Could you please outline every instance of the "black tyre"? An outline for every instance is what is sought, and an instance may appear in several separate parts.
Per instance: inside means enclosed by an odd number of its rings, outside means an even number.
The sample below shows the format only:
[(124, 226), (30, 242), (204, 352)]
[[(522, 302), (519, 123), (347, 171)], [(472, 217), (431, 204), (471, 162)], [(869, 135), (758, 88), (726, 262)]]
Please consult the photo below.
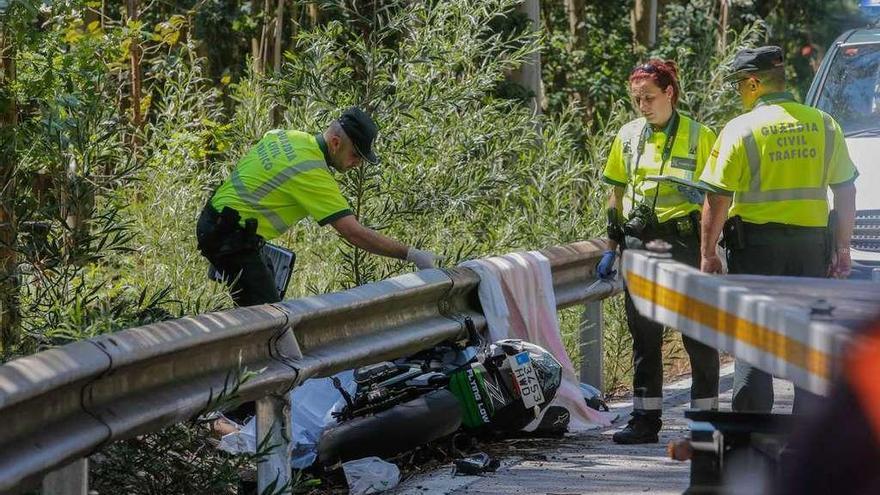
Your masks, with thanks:
[(455, 432), (460, 427), (462, 415), (458, 400), (451, 392), (445, 389), (440, 389), (371, 416), (353, 419), (342, 424), (325, 430), (318, 443), (318, 459), (321, 464), (327, 465), (370, 456), (389, 457)]

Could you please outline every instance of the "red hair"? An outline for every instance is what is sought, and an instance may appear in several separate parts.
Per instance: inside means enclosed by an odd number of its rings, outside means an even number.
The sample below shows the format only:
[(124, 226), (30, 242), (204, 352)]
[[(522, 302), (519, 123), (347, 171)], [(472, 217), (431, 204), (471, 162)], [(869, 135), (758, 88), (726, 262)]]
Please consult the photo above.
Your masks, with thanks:
[(635, 81), (644, 80), (651, 80), (658, 87), (665, 92), (669, 86), (673, 86), (672, 104), (674, 108), (677, 105), (680, 93), (680, 88), (678, 80), (678, 69), (674, 61), (669, 60), (665, 61), (657, 59), (652, 59), (641, 65), (637, 66), (633, 69), (629, 78), (630, 85)]

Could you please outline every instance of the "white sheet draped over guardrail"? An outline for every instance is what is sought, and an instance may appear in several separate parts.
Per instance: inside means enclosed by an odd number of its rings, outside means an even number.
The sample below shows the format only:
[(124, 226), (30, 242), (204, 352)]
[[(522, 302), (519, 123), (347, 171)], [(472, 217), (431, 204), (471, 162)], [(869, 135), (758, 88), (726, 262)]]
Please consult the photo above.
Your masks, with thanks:
[[(285, 392), (312, 376), (327, 376), (344, 369), (412, 354), (448, 339), (465, 337), (464, 320), (468, 316), (481, 328), (486, 325), (475, 293), (479, 278), (467, 268), (423, 270), (341, 292), (290, 300), (277, 304), (235, 309), (142, 326), (77, 342), (0, 365), (0, 417), (5, 421), (0, 433), (0, 493), (15, 492), (35, 485), (47, 472), (93, 453), (106, 443), (153, 431), (186, 420), (203, 409), (220, 392), (240, 367), (263, 371), (240, 387), (239, 397), (242, 402)], [(595, 285), (594, 267), (606, 247), (604, 241), (585, 241), (541, 251), (550, 260), (558, 309), (609, 296), (616, 290), (605, 284)]]

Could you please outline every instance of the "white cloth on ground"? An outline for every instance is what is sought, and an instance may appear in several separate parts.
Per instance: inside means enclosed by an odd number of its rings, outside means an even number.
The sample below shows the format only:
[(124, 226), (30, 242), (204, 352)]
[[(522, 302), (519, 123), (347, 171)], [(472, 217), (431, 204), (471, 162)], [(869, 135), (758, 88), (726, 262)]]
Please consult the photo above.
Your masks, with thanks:
[(562, 365), (562, 382), (551, 404), (565, 407), (571, 413), (570, 431), (579, 431), (610, 425), (612, 417), (590, 408), (585, 403), (573, 365), (562, 342), (552, 281), (552, 275), (549, 261), (541, 252), (531, 251), (465, 262), (461, 265), (475, 271), (481, 278), (478, 294), (488, 324), (491, 341), (509, 338), (521, 339), (541, 346), (553, 355)]
[[(292, 448), (291, 463), (293, 468), (302, 469), (312, 465), (317, 457), (317, 445), (322, 432), (329, 426), (337, 423), (332, 414), (342, 409), (345, 404), (344, 398), (332, 383), (332, 377), (307, 379), (303, 384), (289, 392), (291, 404), (291, 419), (290, 430), (292, 434)], [(234, 454), (256, 451), (255, 419), (253, 418), (237, 432), (228, 434), (223, 437), (218, 448)], [(356, 388), (352, 370), (346, 370), (335, 375), (344, 390), (353, 395)]]

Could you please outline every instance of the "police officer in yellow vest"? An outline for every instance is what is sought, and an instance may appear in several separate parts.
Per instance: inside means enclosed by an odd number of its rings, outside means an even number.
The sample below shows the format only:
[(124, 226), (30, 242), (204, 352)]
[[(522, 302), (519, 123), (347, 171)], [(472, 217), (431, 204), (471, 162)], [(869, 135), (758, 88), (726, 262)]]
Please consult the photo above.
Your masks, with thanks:
[(202, 211), (197, 227), (197, 238), (200, 251), (224, 276), (230, 287), (235, 304), (241, 306), (278, 302), (281, 296), (276, 289), (273, 276), (259, 254), (263, 244), (281, 235), (302, 218), (311, 217), (321, 225), (331, 225), (351, 244), (374, 254), (411, 261), (419, 269), (433, 267), (437, 256), (430, 252), (409, 247), (360, 224), (342, 195), (331, 170), (343, 172), (359, 166), (365, 161), (375, 164), (378, 159), (372, 148), (378, 129), (371, 117), (361, 109), (354, 107), (348, 109), (321, 134), (312, 135), (304, 132), (284, 130), (271, 130), (239, 161), (228, 180), (219, 187)]
[[(630, 90), (636, 106), (643, 116), (623, 126), (614, 141), (603, 172), (603, 181), (613, 186), (608, 207), (629, 214), (625, 227), (627, 238), (646, 242), (661, 238), (672, 245), (672, 255), (675, 259), (696, 267), (699, 262), (699, 212), (702, 198), (698, 190), (682, 185), (694, 182), (708, 156), (716, 136), (710, 129), (675, 109), (679, 95), (676, 66), (671, 62), (652, 60), (635, 68), (630, 75)], [(661, 425), (663, 373), (662, 347), (663, 327), (638, 314), (627, 292), (625, 304), (628, 324), (633, 340), (634, 377), (633, 410), (632, 417), (625, 429), (614, 434), (613, 441), (626, 444), (656, 443)], [(717, 408), (719, 369), (719, 356), (715, 349), (683, 336), (683, 342), (690, 359), (693, 374), (691, 401), (693, 408), (708, 409)], [(617, 244), (612, 241), (612, 250), (606, 252), (598, 267), (599, 277), (608, 277)], [(681, 183), (647, 180), (648, 176), (665, 176), (680, 179)]]
[[(722, 266), (715, 249), (723, 229), (729, 273), (812, 277), (847, 276), (851, 265), (849, 247), (855, 219), (855, 180), (858, 173), (849, 155), (840, 126), (829, 114), (796, 102), (791, 94), (786, 93), (782, 50), (774, 45), (741, 51), (736, 55), (729, 80), (739, 93), (747, 113), (732, 120), (722, 130), (700, 179), (712, 192), (707, 195), (703, 211), (701, 270), (721, 274)], [(772, 377), (742, 361), (736, 361), (733, 404), (734, 411), (770, 412), (773, 402)], [(829, 208), (827, 197), (829, 185), (833, 193), (837, 221), (833, 232), (828, 232)], [(795, 409), (800, 412), (811, 394), (798, 389), (795, 395)]]

